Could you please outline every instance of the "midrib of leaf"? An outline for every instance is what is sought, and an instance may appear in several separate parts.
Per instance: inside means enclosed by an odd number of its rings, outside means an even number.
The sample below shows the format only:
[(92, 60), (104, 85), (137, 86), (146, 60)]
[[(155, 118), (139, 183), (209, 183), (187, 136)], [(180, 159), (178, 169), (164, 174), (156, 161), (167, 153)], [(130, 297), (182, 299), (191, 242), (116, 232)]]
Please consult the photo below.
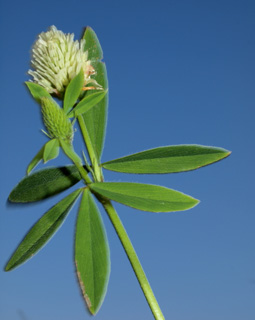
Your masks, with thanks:
[[(117, 202), (120, 202), (117, 200), (115, 200), (110, 197), (106, 196), (106, 194), (111, 195), (120, 195), (124, 197), (129, 200), (129, 199), (133, 200), (134, 199), (138, 200), (140, 202), (148, 202), (159, 203), (163, 205), (166, 203), (182, 204), (184, 203), (186, 204), (193, 203), (193, 201), (170, 201), (166, 199), (164, 200), (159, 200), (151, 198), (144, 198), (133, 195), (128, 195), (124, 193), (118, 193), (110, 191), (107, 191), (103, 190), (104, 194), (105, 193), (104, 197), (105, 196), (109, 199), (111, 199)], [(95, 192), (101, 194), (96, 189)], [(189, 196), (182, 194), (185, 196), (189, 197)], [(127, 204), (122, 203), (125, 205)], [(142, 210), (144, 209), (139, 209)], [(100, 190), (102, 190), (101, 188)], [(173, 191), (175, 191), (174, 189)], [(178, 192), (177, 190), (176, 192)], [(144, 211), (146, 211), (145, 209)]]
[[(142, 158), (144, 157), (133, 159), (132, 158), (131, 159), (132, 155), (124, 157), (104, 163), (103, 165), (106, 164), (118, 163), (137, 162), (141, 161), (146, 162), (146, 161), (149, 162), (152, 160), (161, 159), (167, 159), (171, 160), (171, 158), (175, 158), (175, 160), (178, 160), (178, 158), (183, 159), (183, 157), (198, 157), (202, 157), (210, 155), (212, 155), (216, 156), (225, 153), (223, 152), (212, 152), (210, 153), (200, 153), (189, 155), (185, 154), (181, 155), (180, 154), (176, 155), (170, 155), (166, 156), (162, 155), (156, 155), (152, 157), (148, 158)], [(225, 156), (226, 157), (229, 153), (226, 153)], [(129, 160), (128, 157), (130, 157), (131, 158)]]

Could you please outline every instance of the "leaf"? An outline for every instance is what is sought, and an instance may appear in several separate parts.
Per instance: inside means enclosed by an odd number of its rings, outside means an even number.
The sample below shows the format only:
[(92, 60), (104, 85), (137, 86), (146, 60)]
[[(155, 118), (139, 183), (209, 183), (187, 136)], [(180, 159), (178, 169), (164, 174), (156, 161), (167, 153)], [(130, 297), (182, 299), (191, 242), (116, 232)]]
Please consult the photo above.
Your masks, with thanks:
[(52, 99), (51, 95), (48, 93), (46, 89), (45, 89), (41, 86), (35, 83), (31, 82), (27, 81), (29, 82), (25, 82), (31, 94), (35, 100), (39, 103), (41, 103), (41, 99), (42, 97), (46, 97)]
[(135, 183), (126, 183), (128, 182), (118, 183), (113, 182), (105, 183), (107, 182), (99, 183), (94, 183), (89, 186), (92, 191), (104, 197), (118, 202), (131, 207), (141, 210), (153, 212), (169, 212), (185, 210), (189, 209), (193, 207), (199, 203), (199, 200), (193, 198), (180, 192), (174, 190), (159, 186), (145, 184)]
[(84, 39), (86, 40), (85, 44), (84, 51), (88, 51), (88, 60), (101, 60), (103, 57), (103, 52), (101, 46), (97, 37), (95, 33), (91, 27), (86, 27), (83, 38)]
[(79, 97), (81, 93), (81, 91), (84, 85), (84, 74), (82, 69), (79, 74), (72, 79), (67, 87), (65, 92), (63, 108), (66, 114), (69, 112), (76, 102)]
[(75, 251), (75, 262), (77, 271), (77, 275), (82, 293), (88, 308), (91, 313), (94, 314), (98, 311), (103, 301), (106, 291), (109, 279), (110, 267), (109, 246), (102, 219), (92, 196), (89, 190), (85, 189), (83, 193), (78, 216), (76, 228)]
[(43, 146), (35, 156), (32, 160), (28, 166), (27, 170), (27, 174), (29, 174), (39, 163), (43, 158), (44, 151), (44, 147), (46, 146)]
[(71, 209), (75, 202), (81, 192), (81, 189), (75, 191), (63, 199), (40, 218), (34, 226), (30, 230), (20, 244), (10, 259), (5, 268), (5, 271), (9, 271), (15, 268), (29, 259), (37, 253), (47, 242), (51, 238), (61, 225), (64, 221), (67, 215)]
[(42, 200), (48, 198), (61, 192), (71, 187), (80, 181), (81, 177), (78, 170), (73, 164), (69, 166), (54, 168), (48, 168), (39, 170), (28, 176), (22, 179), (19, 183), (12, 191), (9, 196), (9, 201), (19, 203), (32, 202)]
[[(103, 149), (105, 137), (106, 127), (107, 122), (108, 102), (108, 92), (101, 101), (90, 110), (83, 115), (84, 120), (89, 133), (92, 144), (98, 158), (98, 162), (100, 160)], [(99, 84), (106, 90), (108, 86), (108, 83), (105, 65), (101, 61), (93, 64), (97, 72), (96, 76), (94, 77)], [(93, 93), (90, 91), (85, 95), (88, 96)]]
[[(103, 99), (96, 105), (90, 110), (83, 115), (84, 120), (89, 133), (92, 144), (99, 161), (100, 160), (104, 144), (105, 135), (107, 119), (108, 105), (108, 92)], [(106, 68), (104, 63), (99, 60), (103, 58), (103, 53), (100, 45), (96, 35), (92, 29), (88, 27), (86, 29), (83, 37), (86, 41), (84, 50), (88, 52), (88, 59), (92, 61), (92, 64), (96, 72), (96, 75), (92, 77), (106, 90), (108, 88), (108, 84)], [(94, 93), (91, 90), (86, 93), (86, 97)]]
[(103, 99), (107, 92), (107, 90), (103, 91), (101, 91), (88, 95), (78, 103), (76, 107), (68, 114), (68, 117), (72, 117), (80, 115), (87, 112), (93, 107), (96, 105)]
[(58, 156), (59, 152), (59, 141), (56, 139), (52, 139), (45, 144), (43, 156), (44, 162), (45, 163), (50, 160), (54, 159)]
[(230, 153), (229, 151), (221, 148), (197, 145), (178, 145), (176, 146), (170, 146), (155, 148), (117, 159), (103, 163), (103, 168), (114, 171), (129, 173), (138, 173), (136, 174), (145, 173), (172, 173), (193, 170), (213, 163), (227, 157)]

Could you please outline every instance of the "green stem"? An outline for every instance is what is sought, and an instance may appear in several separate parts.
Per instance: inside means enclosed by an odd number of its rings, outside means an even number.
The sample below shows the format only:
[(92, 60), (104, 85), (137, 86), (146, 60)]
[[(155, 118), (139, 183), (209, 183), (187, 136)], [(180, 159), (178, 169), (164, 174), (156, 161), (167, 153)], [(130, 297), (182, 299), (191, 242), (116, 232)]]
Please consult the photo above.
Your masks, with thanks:
[(125, 229), (117, 213), (109, 200), (103, 201), (99, 199), (106, 211), (118, 235), (121, 242), (130, 262), (138, 280), (143, 291), (147, 301), (156, 320), (163, 320), (165, 319), (151, 288), (147, 278), (139, 260), (131, 242)]
[(82, 162), (80, 158), (75, 152), (72, 146), (72, 145), (69, 144), (63, 141), (60, 141), (61, 146), (64, 152), (67, 156), (76, 166), (85, 182), (88, 184), (92, 182), (92, 181), (88, 175), (88, 174), (84, 168)]
[(101, 168), (98, 163), (97, 157), (94, 150), (85, 122), (82, 116), (83, 115), (78, 115), (78, 117), (77, 117), (81, 130), (85, 143), (87, 149), (91, 162), (97, 181), (103, 181), (103, 178)]

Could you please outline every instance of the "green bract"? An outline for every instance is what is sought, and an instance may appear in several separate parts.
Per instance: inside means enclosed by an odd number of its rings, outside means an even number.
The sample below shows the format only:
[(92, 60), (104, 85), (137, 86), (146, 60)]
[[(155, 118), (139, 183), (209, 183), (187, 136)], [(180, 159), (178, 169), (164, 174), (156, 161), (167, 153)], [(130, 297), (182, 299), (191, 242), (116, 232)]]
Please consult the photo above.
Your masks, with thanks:
[[(109, 247), (104, 224), (97, 206), (97, 201), (103, 207), (116, 231), (138, 280), (153, 314), (156, 320), (164, 320), (163, 315), (131, 242), (121, 221), (112, 204), (111, 200), (139, 210), (154, 212), (175, 212), (190, 209), (198, 204), (199, 200), (178, 191), (155, 185), (129, 182), (105, 182), (102, 169), (106, 169), (119, 172), (138, 174), (158, 174), (190, 171), (216, 162), (228, 156), (230, 152), (222, 148), (197, 145), (178, 145), (158, 147), (106, 162), (100, 163), (104, 144), (108, 109), (108, 84), (106, 66), (102, 61), (103, 53), (95, 32), (90, 28), (86, 28), (82, 41), (73, 40), (74, 36), (52, 28), (47, 32), (40, 34), (33, 48), (32, 65), (34, 69), (28, 72), (33, 78), (33, 82), (25, 82), (36, 103), (40, 104), (44, 122), (49, 140), (40, 149), (29, 164), (27, 170), (28, 175), (21, 180), (9, 195), (9, 202), (25, 203), (43, 200), (65, 191), (80, 182), (81, 186), (73, 191), (45, 213), (26, 235), (6, 265), (5, 271), (12, 270), (30, 258), (46, 244), (62, 224), (78, 197), (82, 195), (78, 213), (75, 234), (75, 263), (78, 280), (84, 300), (91, 314), (96, 314), (103, 302), (106, 293), (110, 271), (110, 260)], [(58, 157), (60, 148), (73, 165), (58, 167), (49, 167), (30, 173), (41, 161), (45, 163)], [(73, 143), (74, 125), (78, 127), (85, 143), (87, 154), (75, 150)], [(56, 96), (60, 98), (61, 106), (57, 103)]]
[(63, 106), (65, 113), (68, 113), (74, 105), (78, 99), (82, 91), (83, 85), (84, 87), (84, 74), (81, 69), (79, 74), (72, 79), (65, 92)]

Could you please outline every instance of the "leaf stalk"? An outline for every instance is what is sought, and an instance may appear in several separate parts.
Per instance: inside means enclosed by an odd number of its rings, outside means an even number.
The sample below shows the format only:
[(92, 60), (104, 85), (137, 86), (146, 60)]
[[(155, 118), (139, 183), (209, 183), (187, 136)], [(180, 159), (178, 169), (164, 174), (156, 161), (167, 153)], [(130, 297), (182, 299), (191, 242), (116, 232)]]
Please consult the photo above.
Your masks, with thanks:
[(93, 167), (96, 179), (98, 182), (102, 182), (103, 181), (103, 177), (101, 168), (98, 163), (97, 157), (94, 150), (86, 125), (82, 116), (83, 115), (78, 115), (78, 117), (77, 117), (81, 130), (84, 140), (91, 162), (92, 166)]
[(120, 240), (129, 260), (134, 271), (138, 281), (149, 305), (152, 312), (156, 320), (165, 320), (164, 316), (161, 310), (155, 297), (151, 287), (144, 271), (137, 255), (130, 239), (115, 209), (109, 200), (99, 198), (98, 200), (101, 202), (109, 217), (117, 233)]

